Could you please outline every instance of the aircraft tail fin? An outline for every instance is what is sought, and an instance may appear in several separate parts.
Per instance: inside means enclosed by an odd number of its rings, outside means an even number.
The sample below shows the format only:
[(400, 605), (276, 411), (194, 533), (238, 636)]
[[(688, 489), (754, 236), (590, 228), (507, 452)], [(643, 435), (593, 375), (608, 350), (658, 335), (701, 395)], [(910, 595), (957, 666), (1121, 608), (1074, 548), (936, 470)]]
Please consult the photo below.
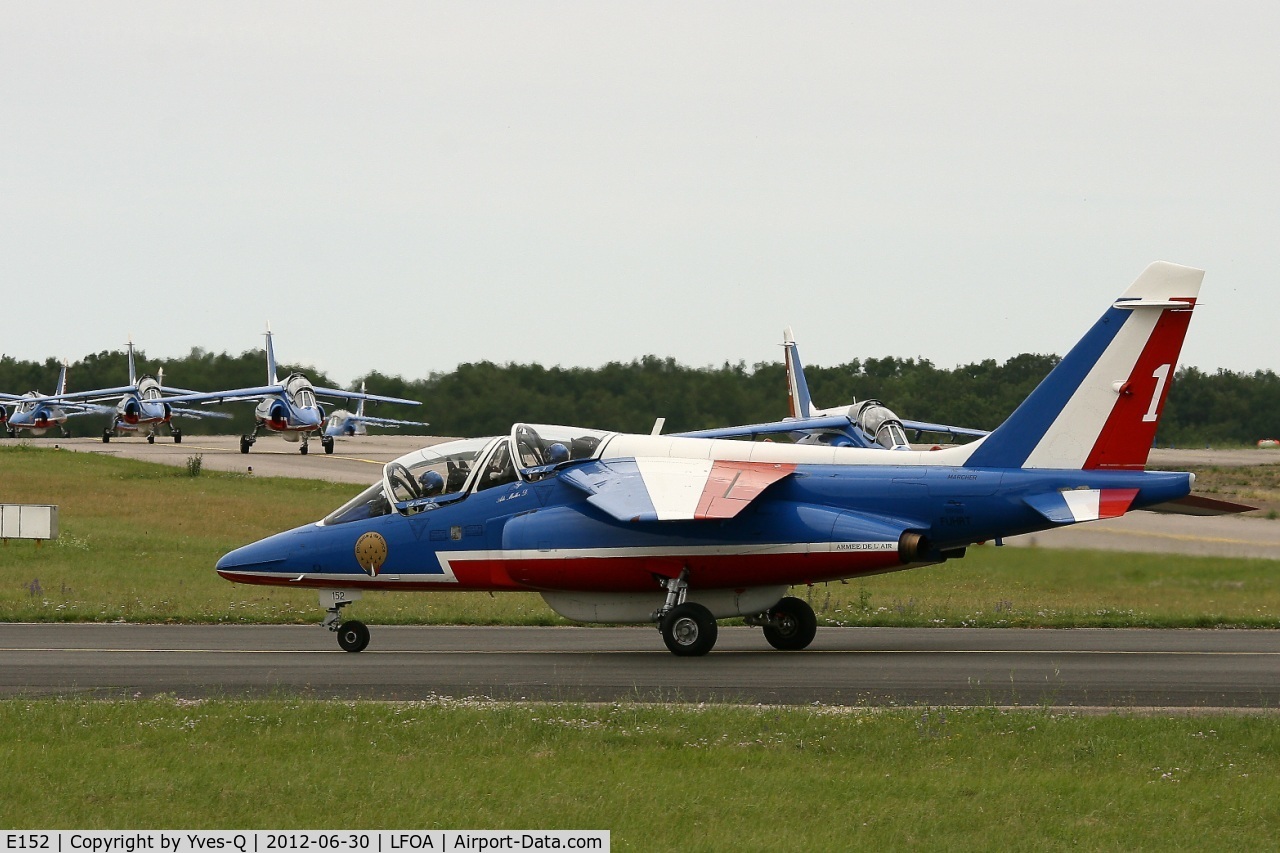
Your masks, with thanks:
[[(365, 405), (366, 401), (363, 396), (359, 400), (355, 414), (359, 417), (365, 417)], [(362, 380), (361, 393), (363, 395), (366, 393), (366, 383)]]
[(784, 329), (784, 357), (788, 387), (789, 416), (793, 418), (806, 418), (812, 415), (812, 403), (791, 326)]
[(64, 359), (61, 368), (60, 373), (55, 392), (55, 396), (59, 396), (67, 393), (67, 380), (68, 364)]
[(965, 464), (970, 467), (1142, 470), (1152, 445), (1204, 274), (1202, 270), (1164, 262), (1152, 263), (1001, 426), (980, 442)]
[(137, 382), (137, 376), (135, 362), (134, 345), (131, 334), (127, 344), (128, 368), (128, 382), (130, 386), (136, 386)]
[(268, 321), (264, 338), (266, 339), (265, 348), (267, 364), (267, 385), (278, 385), (279, 383), (276, 360), (274, 355), (272, 335), (269, 322)]

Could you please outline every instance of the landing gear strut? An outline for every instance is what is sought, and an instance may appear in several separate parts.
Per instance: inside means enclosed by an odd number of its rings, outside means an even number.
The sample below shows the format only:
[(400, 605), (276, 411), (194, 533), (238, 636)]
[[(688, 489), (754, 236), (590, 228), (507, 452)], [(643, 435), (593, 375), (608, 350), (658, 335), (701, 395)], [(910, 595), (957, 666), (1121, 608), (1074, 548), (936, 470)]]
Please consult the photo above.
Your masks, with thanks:
[(654, 613), (665, 644), (670, 652), (678, 656), (701, 656), (707, 654), (714, 647), (718, 634), (718, 625), (712, 613), (704, 605), (686, 601), (688, 586), (688, 569), (684, 568), (678, 578), (664, 580), (663, 584), (668, 591), (664, 606)]
[[(356, 620), (341, 621), (340, 610), (354, 602), (354, 598), (338, 600), (334, 597), (326, 611), (327, 615), (321, 625), (336, 633), (339, 646), (345, 651), (353, 653), (358, 653), (366, 648), (370, 640), (370, 631), (364, 623)], [(326, 597), (325, 592), (321, 592), (322, 600)], [(328, 595), (335, 595), (331, 591)]]

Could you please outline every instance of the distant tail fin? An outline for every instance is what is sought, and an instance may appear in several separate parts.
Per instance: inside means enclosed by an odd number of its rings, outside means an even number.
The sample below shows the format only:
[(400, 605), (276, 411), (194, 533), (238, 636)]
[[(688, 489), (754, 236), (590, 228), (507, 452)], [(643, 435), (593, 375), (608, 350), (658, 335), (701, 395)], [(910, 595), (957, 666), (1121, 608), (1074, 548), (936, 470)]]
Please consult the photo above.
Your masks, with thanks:
[(276, 360), (274, 355), (272, 337), (272, 332), (268, 321), (265, 335), (266, 341), (265, 346), (267, 365), (267, 384), (272, 385), (279, 385)]
[(55, 392), (55, 396), (59, 396), (67, 393), (67, 380), (68, 364), (64, 359), (61, 368), (60, 373)]
[(128, 381), (130, 386), (136, 386), (137, 382), (137, 376), (135, 364), (134, 345), (130, 334), (127, 346), (128, 364)]
[[(359, 417), (364, 417), (365, 413), (365, 398), (362, 396), (359, 400), (355, 414)], [(362, 395), (366, 393), (366, 383), (362, 380), (361, 393)]]
[(789, 416), (795, 418), (806, 418), (812, 415), (812, 403), (792, 330), (788, 326), (784, 331), (783, 347), (788, 389)]
[(972, 467), (1087, 469), (1140, 469), (1145, 467), (1204, 273), (1200, 270), (1161, 261), (1151, 264), (1002, 425), (979, 443), (965, 465)]

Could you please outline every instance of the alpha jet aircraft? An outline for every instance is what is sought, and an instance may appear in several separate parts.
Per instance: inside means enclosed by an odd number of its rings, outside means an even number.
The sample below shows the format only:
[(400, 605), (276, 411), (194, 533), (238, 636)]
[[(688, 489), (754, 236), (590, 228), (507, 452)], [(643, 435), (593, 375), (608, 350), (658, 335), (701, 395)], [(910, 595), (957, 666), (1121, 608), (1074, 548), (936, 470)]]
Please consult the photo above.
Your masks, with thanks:
[[(324, 435), (333, 437), (367, 436), (367, 426), (391, 428), (402, 426), (429, 426), (429, 423), (374, 417), (365, 414), (365, 397), (361, 397), (354, 413), (341, 409), (330, 412), (325, 422)], [(361, 394), (365, 394), (365, 385), (362, 381)]]
[(324, 452), (332, 455), (334, 447), (334, 436), (324, 434), (325, 412), (316, 395), (364, 401), (387, 402), (408, 405), (421, 405), (418, 401), (313, 386), (307, 376), (300, 372), (293, 372), (282, 381), (278, 378), (277, 365), (273, 349), (272, 334), (269, 325), (266, 332), (267, 385), (205, 393), (194, 392), (171, 398), (171, 402), (219, 403), (257, 400), (254, 431), (240, 437), (240, 452), (247, 454), (257, 438), (258, 430), (263, 429), (278, 433), (287, 441), (300, 442), (300, 452), (307, 455), (309, 438), (313, 434), (319, 434)]
[(744, 617), (777, 649), (802, 650), (815, 638), (817, 619), (809, 605), (785, 594), (789, 587), (917, 567), (962, 557), (971, 544), (1147, 509), (1180, 510), (1194, 483), (1194, 474), (1143, 471), (1204, 272), (1157, 262), (1145, 270), (1001, 427), (974, 442), (928, 452), (619, 433), (516, 423), (509, 435), (449, 442), (417, 451), (385, 465), (382, 479), (322, 520), (237, 549), (219, 559), (216, 571), (231, 582), (316, 588), (341, 648), (357, 652), (369, 643), (368, 627), (339, 616), (365, 590), (533, 590), (566, 618), (591, 622), (656, 622), (669, 651), (686, 656), (706, 654), (716, 642), (718, 618)]
[(69, 418), (84, 415), (108, 413), (111, 408), (87, 403), (67, 403), (61, 395), (65, 394), (68, 366), (64, 360), (54, 395), (44, 395), (35, 390), (23, 395), (0, 394), (0, 399), (7, 402), (0, 406), (0, 423), (4, 428), (6, 437), (14, 438), (19, 430), (26, 430), (34, 436), (44, 435), (49, 429), (58, 428), (64, 438), (71, 436), (65, 424)]
[(822, 444), (895, 450), (910, 450), (907, 431), (912, 431), (917, 439), (924, 433), (944, 434), (954, 437), (979, 437), (987, 435), (987, 431), (919, 421), (901, 419), (879, 400), (852, 401), (850, 405), (822, 409), (813, 405), (792, 329), (784, 329), (784, 356), (788, 387), (789, 416), (782, 421), (678, 433), (683, 436), (708, 438), (749, 437), (786, 433), (798, 444)]
[(136, 368), (134, 344), (131, 337), (127, 345), (128, 375), (129, 385), (50, 396), (60, 402), (79, 400), (100, 402), (121, 396), (114, 409), (97, 405), (96, 410), (115, 415), (103, 432), (102, 441), (107, 444), (113, 436), (138, 433), (145, 427), (147, 443), (154, 443), (160, 424), (166, 425), (175, 444), (182, 442), (182, 431), (171, 422), (174, 416), (193, 418), (230, 418), (221, 412), (195, 410), (173, 406), (171, 397), (166, 398), (164, 394), (192, 394), (196, 391), (163, 386), (163, 369), (158, 370), (156, 377), (146, 373), (139, 377)]

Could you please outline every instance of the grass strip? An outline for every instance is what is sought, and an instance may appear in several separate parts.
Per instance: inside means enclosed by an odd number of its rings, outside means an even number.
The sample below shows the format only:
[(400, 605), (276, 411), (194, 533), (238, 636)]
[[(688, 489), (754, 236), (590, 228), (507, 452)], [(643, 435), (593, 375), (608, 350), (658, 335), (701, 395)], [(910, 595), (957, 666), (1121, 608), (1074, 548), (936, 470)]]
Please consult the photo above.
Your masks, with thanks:
[(8, 828), (595, 828), (612, 830), (615, 849), (853, 849), (939, 846), (947, 850), (1054, 847), (1268, 849), (1280, 827), (1280, 730), (1271, 716), (1085, 716), (1041, 710), (780, 708), (529, 705), (447, 700), (401, 704), (306, 701), (192, 701), (163, 698), (136, 701), (12, 700), (0, 702), (0, 824)]

